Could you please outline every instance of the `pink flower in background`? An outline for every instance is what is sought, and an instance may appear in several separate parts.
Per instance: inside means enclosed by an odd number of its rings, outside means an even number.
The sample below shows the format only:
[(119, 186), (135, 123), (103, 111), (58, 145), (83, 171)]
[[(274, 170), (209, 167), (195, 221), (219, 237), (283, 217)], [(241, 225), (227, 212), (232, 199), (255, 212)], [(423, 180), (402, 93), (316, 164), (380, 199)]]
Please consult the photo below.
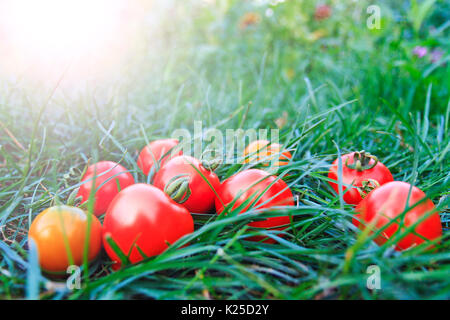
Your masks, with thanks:
[(431, 54), (431, 62), (434, 63), (438, 62), (442, 57), (443, 57), (444, 53), (441, 49), (437, 48), (435, 49), (433, 49), (430, 54)]
[(428, 51), (426, 47), (421, 46), (417, 46), (413, 49), (412, 53), (418, 57), (418, 58), (422, 58), (426, 55)]
[(314, 16), (316, 20), (323, 20), (329, 18), (331, 15), (331, 7), (327, 5), (323, 4), (316, 7), (315, 13)]

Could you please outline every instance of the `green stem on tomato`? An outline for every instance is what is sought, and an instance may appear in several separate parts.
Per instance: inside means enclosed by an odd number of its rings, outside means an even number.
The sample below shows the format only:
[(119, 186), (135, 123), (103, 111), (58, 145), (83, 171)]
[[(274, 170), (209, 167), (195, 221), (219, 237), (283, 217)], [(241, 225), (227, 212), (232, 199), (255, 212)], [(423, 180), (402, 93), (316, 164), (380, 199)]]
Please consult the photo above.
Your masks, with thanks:
[[(351, 164), (348, 163), (348, 157), (346, 160), (345, 164), (348, 168), (356, 170), (360, 172), (364, 170), (369, 170), (375, 167), (378, 163), (378, 159), (377, 157), (365, 152), (363, 149), (362, 151), (356, 152), (354, 153), (353, 158), (353, 163)], [(373, 160), (375, 161), (371, 164), (370, 165), (370, 160), (374, 159)]]
[(164, 192), (177, 203), (181, 204), (188, 200), (189, 196), (191, 195), (191, 191), (189, 185), (190, 179), (189, 175), (185, 174), (177, 175), (170, 179), (164, 188)]

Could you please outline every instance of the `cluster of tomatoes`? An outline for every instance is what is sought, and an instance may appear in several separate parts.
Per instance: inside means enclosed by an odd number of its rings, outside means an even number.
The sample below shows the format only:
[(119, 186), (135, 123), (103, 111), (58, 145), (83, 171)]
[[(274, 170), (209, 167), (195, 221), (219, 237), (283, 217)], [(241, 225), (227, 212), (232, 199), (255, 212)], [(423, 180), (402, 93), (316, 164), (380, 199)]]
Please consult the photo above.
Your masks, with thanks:
[[(349, 204), (355, 205), (355, 213), (352, 223), (364, 231), (368, 227), (370, 235), (376, 232), (374, 240), (377, 244), (382, 245), (394, 237), (396, 250), (405, 250), (426, 242), (436, 242), (442, 237), (442, 226), (439, 214), (431, 200), (427, 198), (424, 192), (418, 188), (408, 183), (394, 180), (390, 170), (374, 156), (362, 151), (344, 155), (333, 162), (328, 174), (330, 184), (337, 193), (342, 195), (344, 201)], [(429, 248), (434, 247), (430, 243)]]
[[(103, 161), (90, 165), (83, 177), (78, 193), (81, 207), (65, 206), (55, 206), (45, 210), (36, 217), (29, 230), (29, 236), (37, 246), (41, 268), (48, 273), (64, 273), (70, 264), (80, 265), (86, 257), (90, 262), (97, 257), (102, 246), (112, 261), (113, 269), (138, 262), (161, 253), (180, 238), (194, 231), (194, 222), (191, 213), (204, 214), (216, 213), (225, 215), (231, 212), (239, 214), (247, 211), (251, 208), (262, 210), (282, 206), (294, 206), (294, 198), (289, 186), (282, 180), (262, 169), (244, 169), (221, 182), (214, 172), (215, 166), (203, 164), (200, 160), (184, 154), (179, 149), (179, 142), (174, 139), (155, 140), (142, 149), (137, 160), (137, 165), (152, 183), (137, 183), (127, 169), (115, 162)], [(373, 156), (362, 152), (356, 152), (335, 160), (329, 172), (330, 184), (337, 193), (342, 193), (346, 203), (357, 205), (354, 224), (363, 229), (367, 226), (380, 228), (383, 232), (374, 240), (381, 245), (400, 230), (408, 229), (408, 233), (396, 244), (397, 248), (404, 249), (441, 236), (442, 230), (439, 216), (433, 204), (422, 191), (403, 182), (394, 182), (390, 171)], [(290, 152), (283, 150), (281, 145), (269, 143), (263, 139), (250, 144), (244, 151), (244, 162), (257, 161), (268, 167), (267, 159), (280, 166), (288, 164), (292, 156)], [(282, 230), (289, 226), (291, 219), (287, 216), (278, 216), (250, 222), (249, 227)], [(262, 236), (252, 236), (247, 240), (274, 243), (273, 239)], [(94, 214), (90, 214), (82, 209), (83, 205), (89, 207)], [(97, 219), (104, 214), (103, 224)], [(404, 212), (408, 198), (408, 211)], [(413, 225), (425, 215), (417, 225)]]
[[(191, 213), (204, 214), (214, 213), (225, 214), (232, 211), (239, 213), (248, 211), (250, 207), (257, 209), (265, 209), (277, 206), (294, 206), (293, 193), (284, 181), (260, 169), (249, 169), (241, 171), (221, 182), (213, 170), (214, 166), (182, 153), (177, 147), (179, 143), (176, 139), (164, 139), (154, 141), (142, 149), (137, 160), (137, 165), (145, 175), (150, 175), (151, 184), (137, 183), (127, 169), (117, 163), (109, 161), (102, 161), (89, 166), (83, 177), (77, 196), (81, 201), (81, 207), (93, 199), (92, 209), (94, 216), (78, 207), (68, 206), (54, 206), (40, 213), (30, 226), (29, 237), (37, 244), (41, 268), (48, 273), (64, 273), (70, 264), (80, 265), (86, 255), (84, 251), (85, 245), (89, 243), (88, 260), (93, 260), (100, 252), (102, 245), (113, 263), (113, 269), (160, 254), (181, 237), (194, 232), (194, 222)], [(282, 150), (280, 145), (260, 140), (250, 144), (246, 149), (244, 157), (246, 162), (263, 160), (277, 155)], [(270, 218), (249, 223), (250, 227), (282, 229), (291, 222), (288, 216)], [(292, 155), (284, 151), (276, 162), (282, 165), (287, 164)], [(253, 236), (248, 240), (272, 242), (269, 238)], [(103, 226), (97, 218), (104, 214)]]

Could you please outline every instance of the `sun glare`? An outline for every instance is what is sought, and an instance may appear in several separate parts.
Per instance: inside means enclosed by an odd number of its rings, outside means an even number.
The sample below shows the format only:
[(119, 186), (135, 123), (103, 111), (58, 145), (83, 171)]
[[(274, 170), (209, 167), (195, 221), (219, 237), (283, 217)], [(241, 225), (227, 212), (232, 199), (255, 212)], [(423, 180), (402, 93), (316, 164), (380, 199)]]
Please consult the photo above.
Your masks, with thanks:
[(72, 60), (90, 60), (103, 57), (108, 60), (117, 53), (117, 48), (126, 37), (123, 32), (127, 23), (127, 5), (129, 5), (126, 0), (1, 0), (0, 5), (0, 35), (1, 41), (0, 48), (3, 57), (7, 57), (9, 65), (18, 65), (24, 68), (39, 68), (45, 70), (50, 65), (64, 64)]

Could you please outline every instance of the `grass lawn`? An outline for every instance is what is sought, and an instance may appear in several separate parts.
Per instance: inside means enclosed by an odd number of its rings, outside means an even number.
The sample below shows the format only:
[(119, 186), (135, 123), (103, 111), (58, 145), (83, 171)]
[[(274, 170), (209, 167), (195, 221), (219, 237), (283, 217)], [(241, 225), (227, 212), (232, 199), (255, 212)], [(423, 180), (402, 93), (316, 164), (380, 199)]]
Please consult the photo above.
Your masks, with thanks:
[[(131, 16), (121, 48), (111, 47), (102, 55), (80, 53), (67, 59), (40, 61), (35, 53), (21, 59), (6, 45), (6, 61), (0, 62), (0, 238), (0, 299), (119, 299), (142, 298), (169, 299), (450, 299), (450, 234), (449, 230), (450, 142), (450, 4), (446, 1), (376, 1), (381, 14), (380, 29), (374, 28), (373, 14), (366, 11), (372, 1), (234, 1), (230, 0), (192, 1), (130, 1), (125, 15)], [(222, 217), (194, 213), (195, 232), (163, 254), (115, 272), (111, 271), (109, 257), (104, 253), (83, 273), (81, 290), (68, 290), (64, 281), (41, 272), (34, 252), (28, 249), (27, 232), (35, 216), (56, 202), (64, 203), (80, 184), (81, 175), (87, 164), (102, 160), (116, 161), (128, 168), (138, 182), (146, 182), (147, 178), (136, 165), (137, 155), (149, 140), (170, 137), (176, 129), (186, 129), (193, 133), (195, 121), (201, 121), (203, 129), (216, 128), (225, 133), (227, 129), (279, 129), (280, 142), (293, 153), (292, 161), (277, 172), (298, 198), (297, 206), (261, 213), (261, 217), (288, 215), (292, 218), (290, 226), (281, 233), (257, 230), (276, 239), (277, 245), (248, 241), (247, 223), (255, 217), (250, 214)], [(421, 246), (402, 252), (395, 251), (392, 246), (379, 246), (352, 225), (353, 208), (332, 190), (327, 181), (328, 168), (337, 155), (363, 149), (376, 155), (391, 171), (395, 179), (408, 182), (422, 189), (439, 209), (444, 235), (433, 252)], [(368, 266), (380, 267), (381, 289), (367, 289)], [(216, 170), (221, 181), (249, 165), (225, 163)], [(315, 16), (317, 5), (329, 4), (329, 16)]]

